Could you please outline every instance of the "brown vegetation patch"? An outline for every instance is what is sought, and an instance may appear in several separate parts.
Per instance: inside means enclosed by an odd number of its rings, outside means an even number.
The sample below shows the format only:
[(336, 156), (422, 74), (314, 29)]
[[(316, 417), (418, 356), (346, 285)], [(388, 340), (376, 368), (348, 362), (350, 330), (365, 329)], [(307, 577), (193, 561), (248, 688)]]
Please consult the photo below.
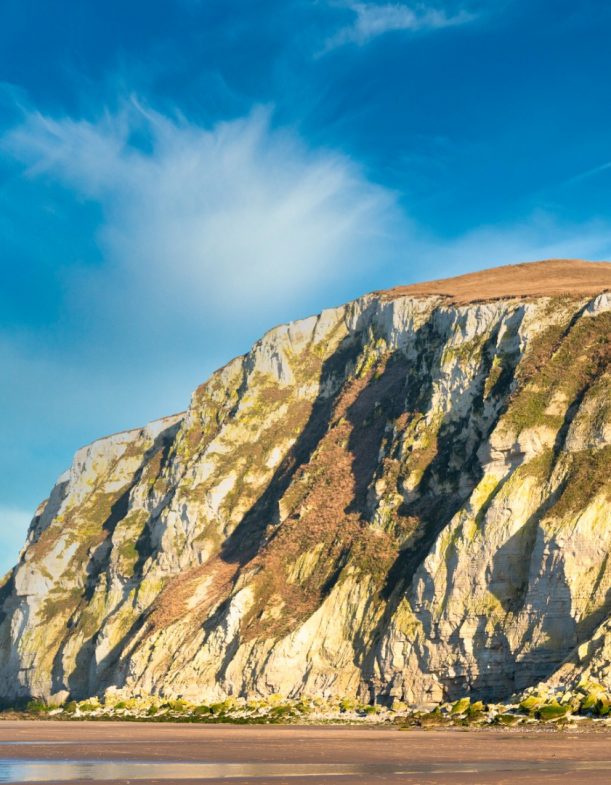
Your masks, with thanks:
[(435, 296), (447, 298), (448, 302), (459, 305), (503, 298), (522, 298), (568, 296), (574, 298), (594, 295), (611, 289), (611, 263), (555, 259), (493, 268), (452, 278), (401, 286), (379, 293), (385, 300), (406, 296), (416, 297)]
[[(518, 432), (532, 426), (543, 425), (559, 430), (563, 423), (568, 427), (569, 410), (572, 405), (575, 415), (582, 397), (593, 384), (608, 371), (611, 358), (611, 313), (604, 312), (596, 316), (585, 316), (572, 323), (551, 326), (536, 339), (523, 361), (518, 367), (516, 375), (518, 386), (510, 398), (510, 405), (504, 420)], [(552, 398), (561, 392), (566, 400), (566, 414), (546, 414), (547, 408)]]
[[(354, 506), (359, 487), (358, 475), (363, 461), (377, 460), (377, 446), (371, 435), (373, 424), (370, 418), (375, 412), (379, 397), (391, 384), (389, 377), (379, 382), (376, 394), (372, 371), (365, 376), (347, 383), (334, 408), (329, 429), (324, 435), (310, 461), (299, 468), (284, 499), (288, 509), (288, 517), (273, 533), (265, 546), (249, 565), (253, 571), (256, 596), (254, 606), (243, 621), (242, 640), (264, 637), (279, 637), (288, 633), (315, 611), (348, 565), (365, 573), (380, 576), (380, 585), (398, 550), (395, 541), (386, 533), (371, 529)], [(316, 561), (307, 578), (300, 583), (287, 581), (288, 570), (301, 555), (313, 551), (321, 543), (323, 547), (315, 557)], [(269, 609), (277, 602), (284, 602), (281, 615), (270, 614)]]
[(558, 500), (550, 509), (550, 514), (558, 518), (579, 513), (598, 495), (604, 495), (605, 500), (611, 504), (611, 444), (597, 450), (586, 450), (576, 453), (569, 453), (569, 467)]
[[(216, 555), (205, 563), (174, 577), (162, 591), (155, 602), (148, 620), (149, 633), (164, 629), (190, 613), (194, 613), (200, 623), (204, 621), (210, 610), (229, 594), (235, 576), (239, 565), (226, 562)], [(211, 577), (205, 592), (198, 604), (193, 605), (189, 602), (207, 577)]]

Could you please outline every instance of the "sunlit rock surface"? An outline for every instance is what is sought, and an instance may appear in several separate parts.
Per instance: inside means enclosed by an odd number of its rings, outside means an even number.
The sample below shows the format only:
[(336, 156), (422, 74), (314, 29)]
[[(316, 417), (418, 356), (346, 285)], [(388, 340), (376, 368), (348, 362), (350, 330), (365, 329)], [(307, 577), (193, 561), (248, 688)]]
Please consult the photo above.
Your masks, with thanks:
[(106, 694), (181, 697), (198, 702), (234, 696), (339, 696), (423, 704), (469, 695), (498, 699), (542, 681), (611, 680), (611, 368), (611, 264), (547, 262), (503, 269), (496, 285), (495, 270), (473, 276), (470, 297), (463, 277), (455, 295), (450, 281), (368, 295), (344, 306), (271, 330), (244, 356), (233, 360), (194, 392), (188, 411), (93, 443), (77, 452), (73, 463), (35, 514), (21, 558), (0, 589), (0, 699), (7, 702), (33, 697), (60, 700)]

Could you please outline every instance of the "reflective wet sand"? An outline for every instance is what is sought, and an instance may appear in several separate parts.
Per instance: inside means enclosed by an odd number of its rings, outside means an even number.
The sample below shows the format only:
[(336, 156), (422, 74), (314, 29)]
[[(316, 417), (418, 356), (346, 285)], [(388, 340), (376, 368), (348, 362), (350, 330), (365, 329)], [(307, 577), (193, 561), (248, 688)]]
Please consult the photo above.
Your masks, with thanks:
[(496, 785), (515, 783), (611, 783), (611, 732), (535, 730), (419, 730), (400, 731), (381, 728), (243, 726), (125, 723), (7, 721), (0, 723), (0, 782), (75, 782), (155, 783), (212, 783), (294, 785), (302, 783), (405, 783), (409, 785), (455, 784)]

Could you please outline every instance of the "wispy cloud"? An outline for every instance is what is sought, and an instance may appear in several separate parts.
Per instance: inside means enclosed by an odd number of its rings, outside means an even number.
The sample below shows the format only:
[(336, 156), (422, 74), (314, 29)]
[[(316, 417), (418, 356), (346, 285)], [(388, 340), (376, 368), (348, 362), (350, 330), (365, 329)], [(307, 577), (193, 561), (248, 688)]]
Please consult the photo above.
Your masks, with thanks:
[(599, 175), (611, 169), (611, 161), (609, 161), (579, 173), (567, 179), (562, 185), (571, 186)]
[(396, 212), (392, 194), (370, 182), (348, 158), (333, 151), (311, 152), (293, 133), (271, 129), (269, 112), (261, 108), (242, 119), (205, 128), (167, 117), (132, 101), (115, 114), (106, 114), (95, 122), (68, 118), (55, 119), (33, 112), (3, 139), (2, 148), (27, 166), (29, 177), (50, 176), (103, 206), (104, 220), (99, 239), (112, 270), (105, 269), (103, 279), (92, 282), (95, 292), (112, 285), (114, 302), (121, 291), (138, 292), (138, 301), (152, 309), (163, 304), (164, 314), (173, 308), (201, 313), (202, 306), (209, 316), (228, 306), (246, 313), (266, 309), (277, 297), (298, 301), (324, 282), (368, 263), (367, 244), (379, 242)]
[(384, 34), (395, 31), (413, 31), (434, 30), (463, 24), (475, 18), (473, 14), (461, 9), (454, 14), (442, 9), (421, 4), (394, 3), (380, 4), (370, 2), (354, 2), (350, 0), (343, 5), (352, 12), (354, 17), (351, 23), (339, 30), (326, 41), (323, 51), (329, 51), (350, 43), (362, 45)]

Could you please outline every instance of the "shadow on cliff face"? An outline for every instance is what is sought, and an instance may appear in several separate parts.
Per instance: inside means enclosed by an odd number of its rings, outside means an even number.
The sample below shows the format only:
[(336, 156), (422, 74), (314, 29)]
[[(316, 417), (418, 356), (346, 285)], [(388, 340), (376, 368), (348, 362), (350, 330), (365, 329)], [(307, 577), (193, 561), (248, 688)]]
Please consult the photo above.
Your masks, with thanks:
[[(419, 524), (389, 571), (382, 594), (387, 601), (385, 612), (373, 633), (371, 650), (363, 659), (363, 669), (370, 693), (383, 698), (387, 685), (380, 684), (373, 675), (375, 671), (373, 664), (378, 647), (402, 598), (413, 591), (413, 580), (440, 534), (467, 501), (483, 475), (479, 452), (507, 408), (515, 372), (520, 356), (518, 351), (499, 351), (499, 334), (504, 320), (499, 320), (482, 347), (479, 365), (474, 374), (464, 415), (457, 417), (453, 411), (444, 415), (437, 434), (435, 455), (425, 469), (410, 501), (405, 501), (399, 511), (401, 515), (415, 518)], [(440, 373), (442, 353), (449, 334), (439, 334), (432, 319), (421, 330), (417, 337), (420, 344), (418, 352), (419, 366), (412, 370), (406, 390), (405, 410), (425, 415), (430, 409), (435, 379)], [(525, 312), (519, 307), (504, 323), (506, 328), (505, 342), (516, 338)], [(432, 616), (422, 607), (419, 614), (429, 639), (435, 637)], [(499, 367), (495, 382), (490, 389), (485, 389), (496, 356)], [(434, 586), (425, 586), (425, 595), (432, 598)], [(486, 504), (492, 504), (492, 496)]]
[(341, 393), (347, 374), (347, 369), (354, 363), (362, 349), (363, 336), (359, 333), (349, 335), (331, 357), (324, 362), (320, 375), (320, 388), (323, 392), (316, 399), (305, 427), (272, 477), (263, 493), (246, 514), (222, 546), (221, 557), (224, 561), (245, 565), (259, 552), (268, 532), (268, 527), (279, 521), (279, 502), (289, 487), (300, 467), (308, 463), (314, 451), (329, 427), (337, 399)]
[[(591, 638), (596, 628), (611, 615), (611, 587), (605, 592), (605, 599), (600, 607), (580, 619), (576, 624), (577, 646)], [(606, 575), (609, 558), (609, 554), (605, 554), (599, 573), (592, 589), (591, 595), (595, 596), (599, 589), (604, 576)]]
[(495, 553), (492, 560), (492, 566), (486, 577), (489, 591), (496, 597), (506, 613), (517, 614), (523, 610), (529, 588), (529, 580), (539, 524), (560, 495), (561, 490), (557, 489), (554, 493), (550, 494), (528, 518), (524, 523)]
[[(473, 649), (478, 671), (469, 687), (474, 696), (491, 699), (506, 699), (513, 693), (546, 679), (556, 670), (573, 648), (581, 642), (577, 623), (572, 615), (572, 595), (562, 559), (562, 549), (552, 540), (545, 545), (545, 552), (537, 553), (532, 527), (536, 529), (539, 518), (536, 513), (525, 525), (526, 529), (518, 546), (522, 548), (530, 543), (530, 553), (522, 552), (523, 559), (526, 563), (520, 584), (516, 584), (510, 597), (505, 588), (505, 605), (509, 615), (503, 631), (497, 627), (491, 632), (485, 629), (488, 620), (484, 618)], [(538, 574), (532, 574), (531, 561), (537, 557), (542, 560)], [(532, 603), (539, 601), (545, 604), (545, 613), (528, 604), (529, 598)], [(512, 618), (516, 626), (514, 641), (510, 644)], [(518, 634), (521, 642), (516, 646)], [(513, 553), (519, 561), (520, 554)], [(531, 573), (529, 582), (528, 577), (529, 567)], [(513, 537), (521, 537), (519, 532)]]
[[(566, 477), (553, 493), (549, 494), (519, 529), (495, 553), (487, 581), (489, 590), (499, 601), (504, 610), (519, 629), (524, 627), (524, 618), (530, 617), (525, 631), (520, 632), (522, 646), (512, 650), (505, 633), (497, 628), (491, 635), (483, 629), (473, 650), (480, 670), (471, 687), (474, 696), (500, 699), (550, 677), (566, 658), (570, 651), (589, 639), (598, 625), (608, 616), (611, 609), (611, 588), (607, 590), (604, 601), (596, 610), (577, 620), (573, 611), (573, 594), (562, 562), (562, 549), (552, 540), (547, 543), (545, 552), (535, 546), (542, 536), (538, 527), (565, 491)], [(591, 591), (592, 597), (597, 593), (606, 573), (608, 555), (606, 553)], [(521, 651), (530, 645), (535, 629), (544, 642), (531, 648), (523, 656)], [(545, 602), (545, 613), (529, 608), (528, 602), (536, 602), (537, 598)], [(502, 646), (497, 646), (495, 641), (503, 640)], [(504, 628), (511, 630), (511, 621)]]
[(10, 576), (5, 583), (0, 589), (0, 627), (7, 617), (10, 611), (5, 607), (6, 601), (14, 596), (15, 587), (15, 583), (14, 568), (11, 572)]
[[(309, 418), (299, 437), (269, 482), (265, 490), (222, 546), (220, 556), (223, 561), (244, 566), (256, 556), (269, 533), (269, 526), (279, 520), (279, 502), (301, 466), (308, 463), (315, 449), (329, 427), (336, 402), (344, 387), (348, 374), (363, 348), (364, 332), (358, 329), (344, 339), (333, 355), (324, 362), (320, 374), (320, 394), (314, 402)], [(145, 611), (132, 625), (123, 637), (104, 658), (95, 666), (94, 655), (98, 631), (81, 646), (76, 658), (76, 666), (72, 675), (66, 678), (63, 667), (63, 653), (70, 634), (69, 630), (56, 654), (52, 674), (53, 692), (68, 689), (72, 698), (89, 695), (88, 684), (94, 674), (101, 688), (122, 678), (116, 669), (130, 644), (146, 624), (148, 615)], [(127, 489), (115, 503), (108, 518), (103, 525), (106, 537), (93, 554), (87, 568), (85, 599), (90, 601), (105, 570), (113, 533), (128, 511), (131, 491), (139, 481), (147, 461), (154, 450), (163, 449), (162, 465), (166, 462), (171, 443), (164, 441), (162, 434), (148, 453)], [(141, 579), (144, 565), (153, 550), (148, 523), (135, 543), (138, 557), (134, 570), (134, 580)], [(205, 629), (213, 629), (222, 616), (223, 604), (205, 624)], [(78, 626), (78, 618), (72, 617), (68, 627)]]
[[(491, 631), (488, 616), (480, 616), (473, 638), (473, 655), (475, 667), (472, 675), (457, 681), (452, 695), (452, 683), (445, 684), (452, 698), (467, 691), (476, 699), (498, 700), (508, 698), (511, 694), (548, 677), (558, 666), (576, 642), (576, 626), (571, 616), (571, 594), (560, 557), (560, 549), (552, 542), (548, 544), (547, 567), (541, 564), (540, 575), (533, 572), (535, 560), (544, 556), (536, 544), (543, 546), (538, 525), (561, 494), (563, 489), (559, 488), (546, 498), (524, 523), (494, 554), (491, 566), (486, 575), (486, 587), (497, 599), (507, 615), (502, 629), (497, 625)], [(546, 614), (528, 610), (528, 600), (536, 601), (537, 592), (546, 603)], [(518, 646), (510, 643), (512, 625), (523, 642)], [(544, 643), (529, 647), (535, 633)], [(547, 588), (536, 585), (538, 581), (547, 582)]]
[[(374, 634), (374, 640), (380, 637), (403, 594), (408, 590), (414, 575), (440, 533), (464, 504), (483, 474), (477, 452), (492, 430), (505, 408), (519, 354), (510, 352), (500, 354), (500, 369), (493, 387), (486, 392), (485, 387), (497, 352), (501, 324), (500, 320), (481, 349), (480, 364), (474, 374), (475, 383), (465, 415), (457, 418), (447, 413), (439, 429), (436, 454), (424, 472), (412, 502), (404, 504), (399, 514), (420, 520), (418, 533), (399, 555), (387, 577), (382, 597), (388, 601), (386, 613)], [(351, 430), (346, 450), (351, 454), (354, 496), (345, 513), (357, 513), (365, 525), (371, 515), (368, 502), (371, 486), (379, 469), (381, 449), (393, 423), (403, 413), (421, 417), (429, 412), (448, 334), (441, 331), (433, 315), (414, 335), (410, 353), (417, 361), (411, 361), (403, 349), (390, 354), (345, 411)], [(363, 349), (363, 337), (351, 336), (325, 364), (321, 374), (321, 389), (334, 388), (335, 394), (320, 396), (300, 437), (270, 481), (265, 491), (225, 543), (220, 554), (223, 560), (245, 564), (255, 556), (266, 539), (270, 525), (279, 520), (278, 505), (300, 466), (309, 462), (317, 446), (329, 428), (336, 404), (346, 381), (346, 370)], [(504, 322), (509, 335), (516, 336), (524, 311), (518, 310)]]
[[(80, 699), (90, 695), (89, 684), (92, 672), (98, 630), (82, 644), (75, 658), (75, 668), (67, 678), (64, 672), (63, 654), (72, 629), (78, 629), (81, 605), (76, 613), (69, 619), (67, 626), (67, 634), (58, 648), (53, 664), (51, 675), (53, 693), (68, 689), (72, 699)], [(132, 488), (138, 483), (144, 466), (140, 466), (128, 488), (111, 507), (110, 514), (101, 527), (106, 537), (92, 554), (86, 569), (85, 585), (82, 602), (89, 604), (93, 598), (101, 576), (106, 572), (108, 559), (112, 548), (112, 537), (117, 526), (125, 517), (129, 508), (129, 498)]]
[(410, 378), (410, 364), (404, 352), (395, 351), (387, 359), (380, 373), (370, 380), (347, 410), (347, 418), (352, 427), (347, 447), (352, 459), (352, 470), (355, 486), (353, 500), (346, 509), (347, 513), (356, 512), (366, 519), (371, 513), (368, 503), (368, 495), (373, 481), (379, 468), (380, 454), (389, 426), (405, 411), (405, 400)]
[[(143, 577), (144, 571), (144, 567), (148, 559), (154, 554), (155, 550), (151, 533), (151, 526), (152, 522), (158, 519), (161, 511), (164, 508), (169, 504), (175, 493), (175, 487), (171, 491), (160, 506), (161, 509), (156, 509), (151, 515), (139, 535), (136, 541), (135, 546), (137, 557), (133, 570), (132, 581), (138, 584)], [(178, 432), (174, 425), (171, 435), (166, 435), (162, 442), (155, 449), (157, 452), (161, 448), (161, 458), (158, 475), (161, 476), (169, 461), (175, 437)]]
[[(413, 495), (413, 500), (403, 504), (399, 513), (408, 516), (413, 516), (420, 521), (419, 527), (390, 570), (384, 591), (385, 598), (389, 598), (396, 592), (401, 593), (408, 589), (416, 572), (440, 534), (466, 502), (484, 474), (478, 453), (506, 409), (512, 381), (519, 358), (519, 353), (497, 354), (497, 345), (501, 324), (500, 320), (482, 348), (479, 367), (473, 376), (474, 384), (463, 416), (457, 417), (451, 412), (444, 415), (437, 434), (435, 455), (424, 471)], [(430, 406), (433, 388), (433, 376), (439, 372), (442, 352), (447, 335), (431, 335), (424, 332), (421, 339), (440, 348), (430, 359), (429, 368), (421, 368), (409, 385), (406, 409), (426, 414)], [(519, 309), (505, 322), (509, 334), (517, 334), (524, 313)], [(495, 383), (486, 394), (485, 387), (496, 355), (501, 367)], [(427, 357), (424, 346), (418, 356)]]
[[(354, 492), (345, 510), (346, 515), (357, 513), (365, 526), (371, 513), (368, 502), (368, 496), (379, 465), (380, 453), (390, 425), (406, 410), (406, 398), (414, 411), (425, 411), (431, 402), (433, 383), (431, 373), (416, 375), (404, 350), (396, 350), (386, 355), (375, 364), (371, 375), (345, 411), (345, 416), (350, 425), (350, 435), (345, 448), (350, 457)], [(323, 391), (314, 402), (310, 416), (298, 439), (270, 480), (265, 490), (223, 545), (220, 556), (224, 560), (245, 565), (258, 553), (270, 531), (269, 527), (279, 521), (279, 503), (294, 479), (299, 469), (310, 462), (314, 453), (337, 416), (336, 407), (347, 391), (346, 385), (352, 381), (348, 373), (362, 354), (368, 336), (365, 330), (357, 330), (345, 339), (337, 350), (323, 365), (320, 375), (320, 387)], [(433, 322), (428, 322), (414, 334), (414, 353), (422, 366), (428, 366), (434, 334)], [(332, 580), (326, 590), (332, 588)]]
[[(464, 503), (483, 474), (476, 454), (503, 412), (518, 358), (510, 353), (501, 355), (501, 369), (491, 390), (485, 393), (485, 386), (498, 346), (499, 322), (482, 349), (480, 364), (474, 375), (476, 386), (470, 390), (471, 399), (464, 416), (453, 419), (450, 413), (444, 417), (438, 433), (437, 452), (423, 474), (413, 501), (404, 505), (400, 514), (420, 519), (418, 534), (399, 555), (387, 577), (383, 595), (388, 602), (387, 612), (373, 636), (379, 638), (404, 592), (408, 590), (414, 575), (439, 534)], [(345, 411), (352, 428), (346, 449), (351, 455), (355, 492), (345, 514), (358, 513), (365, 525), (370, 514), (368, 495), (379, 468), (380, 453), (394, 420), (406, 411), (411, 416), (423, 416), (429, 411), (447, 334), (442, 333), (432, 316), (415, 334), (410, 354), (416, 361), (409, 360), (404, 350), (391, 353)], [(257, 554), (269, 535), (271, 526), (279, 521), (279, 503), (301, 467), (308, 463), (331, 424), (337, 403), (345, 388), (349, 370), (363, 350), (366, 333), (357, 331), (345, 339), (337, 350), (323, 365), (320, 375), (321, 393), (314, 403), (308, 421), (297, 440), (270, 480), (265, 490), (222, 546), (220, 559), (243, 567)], [(144, 614), (97, 668), (98, 676), (105, 671), (114, 680), (118, 674), (112, 671), (146, 621)], [(77, 672), (89, 672), (95, 645), (95, 636), (86, 642), (79, 653)], [(130, 488), (106, 523), (112, 532), (125, 513)], [(139, 559), (135, 574), (139, 575), (150, 550), (144, 530), (138, 542)], [(510, 332), (518, 329), (523, 313), (517, 311), (506, 323)], [(209, 632), (220, 620), (222, 604), (204, 626)], [(73, 679), (69, 687), (74, 694), (83, 686)], [(341, 569), (333, 573), (336, 579)]]
[[(65, 635), (57, 650), (53, 663), (51, 679), (53, 693), (65, 690), (69, 691), (71, 698), (78, 699), (91, 695), (90, 682), (98, 676), (95, 660), (95, 650), (99, 628), (82, 643), (75, 658), (75, 667), (68, 677), (64, 672), (63, 657), (66, 646), (73, 634), (79, 635), (80, 616), (92, 600), (102, 577), (108, 571), (108, 561), (112, 548), (112, 539), (117, 527), (128, 513), (131, 492), (139, 482), (146, 466), (153, 456), (161, 450), (162, 455), (160, 466), (163, 467), (167, 461), (176, 431), (176, 427), (172, 426), (156, 436), (152, 445), (145, 453), (139, 466), (125, 490), (111, 506), (110, 513), (101, 526), (104, 538), (91, 555), (85, 571), (85, 582), (82, 599), (76, 611), (67, 623)], [(139, 558), (135, 569), (148, 558), (138, 547), (139, 540), (136, 546)], [(122, 648), (137, 630), (133, 629), (123, 640)], [(144, 620), (140, 621), (135, 627), (139, 628)], [(142, 565), (140, 571), (136, 577), (141, 577)]]
[[(596, 628), (608, 615), (611, 608), (611, 588), (607, 591), (605, 599), (599, 608), (578, 621), (572, 615), (571, 590), (559, 558), (552, 592), (547, 597), (547, 602), (556, 608), (555, 612), (546, 611), (544, 622), (549, 642), (532, 648), (522, 660), (517, 652), (512, 652), (505, 638), (504, 656), (498, 656), (494, 670), (497, 675), (491, 679), (483, 670), (489, 664), (493, 647), (485, 635), (480, 641), (480, 646), (474, 648), (474, 654), (483, 667), (473, 686), (474, 694), (496, 697), (505, 697), (533, 683), (547, 679), (562, 663), (570, 650), (588, 640)], [(553, 509), (567, 488), (570, 478), (566, 474), (555, 489), (547, 495), (518, 531), (495, 552), (488, 580), (488, 589), (498, 600), (506, 613), (517, 618), (526, 613), (529, 594), (536, 590), (537, 570), (542, 571), (546, 565), (533, 565), (533, 560), (542, 556), (535, 548), (540, 524)], [(562, 423), (557, 432), (545, 478), (548, 482), (558, 465), (571, 426), (592, 383), (591, 378), (577, 390), (565, 411)], [(592, 589), (592, 595), (596, 594), (606, 571), (607, 554), (604, 559), (599, 575)], [(561, 339), (567, 338), (584, 310), (585, 306), (573, 316)], [(535, 626), (534, 620), (526, 632), (521, 634), (523, 641), (528, 645)], [(593, 376), (594, 380), (605, 371), (606, 365), (601, 360)], [(508, 670), (506, 665), (513, 661), (513, 667)], [(496, 630), (496, 636), (503, 634)]]
[[(476, 452), (494, 426), (503, 409), (517, 361), (511, 353), (501, 355), (502, 368), (493, 387), (485, 396), (484, 389), (497, 348), (500, 321), (482, 349), (480, 366), (475, 373), (476, 387), (466, 414), (456, 420), (446, 415), (439, 429), (436, 453), (420, 480), (415, 499), (400, 511), (402, 515), (419, 518), (420, 526), (416, 536), (400, 554), (387, 576), (383, 594), (388, 603), (388, 609), (374, 636), (379, 638), (393, 611), (437, 537), (468, 497), (482, 475)], [(371, 486), (378, 472), (381, 450), (394, 422), (400, 415), (423, 416), (429, 411), (443, 351), (448, 335), (440, 331), (433, 315), (414, 335), (409, 358), (403, 349), (389, 354), (346, 410), (346, 417), (351, 426), (347, 449), (351, 456), (354, 494), (345, 514), (357, 513), (366, 525), (371, 514), (368, 503)], [(301, 467), (310, 462), (314, 452), (331, 425), (336, 405), (345, 388), (349, 373), (364, 348), (367, 332), (358, 329), (347, 337), (322, 367), (320, 374), (320, 390), (305, 427), (263, 492), (222, 546), (220, 556), (224, 562), (245, 566), (256, 556), (270, 534), (270, 527), (279, 521), (279, 503)], [(147, 620), (145, 613), (97, 667), (97, 677), (106, 672), (107, 680), (116, 680), (118, 673), (113, 670)], [(86, 689), (96, 641), (95, 634), (82, 647), (78, 655), (76, 673), (86, 675), (69, 679), (69, 689), (75, 695)], [(127, 511), (129, 495), (140, 474), (113, 508), (105, 527), (110, 536)], [(143, 566), (151, 551), (145, 527), (136, 545), (139, 556), (134, 575), (141, 576)], [(221, 621), (222, 604), (203, 627), (209, 631)], [(62, 678), (61, 648), (56, 659), (55, 689), (59, 689)], [(90, 598), (102, 570), (94, 568), (87, 583)], [(517, 311), (507, 324), (510, 331), (517, 331), (523, 313)], [(325, 591), (329, 591), (340, 572), (338, 567)], [(93, 557), (92, 564), (104, 564), (105, 559)], [(99, 547), (110, 548), (109, 540)], [(474, 431), (476, 438), (466, 437)]]

